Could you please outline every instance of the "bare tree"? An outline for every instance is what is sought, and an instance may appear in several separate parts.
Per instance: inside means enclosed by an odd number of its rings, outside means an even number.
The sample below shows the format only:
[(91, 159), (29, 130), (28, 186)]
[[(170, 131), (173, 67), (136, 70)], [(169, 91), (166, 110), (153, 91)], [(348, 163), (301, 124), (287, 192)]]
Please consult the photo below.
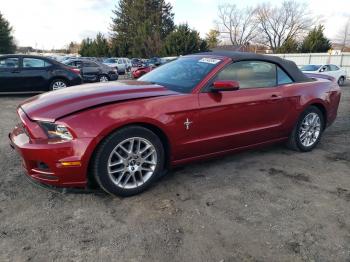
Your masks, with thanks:
[(292, 0), (293, 1), (283, 1), (280, 7), (274, 7), (267, 3), (262, 4), (257, 9), (257, 18), (259, 22), (259, 28), (262, 36), (261, 42), (267, 44), (270, 48), (274, 52), (281, 48), (286, 41), (290, 39), (296, 39), (305, 34), (312, 27), (314, 20), (306, 6)]
[(223, 4), (218, 7), (218, 18), (216, 23), (218, 30), (223, 37), (228, 37), (232, 45), (237, 46), (239, 50), (240, 48), (249, 44), (257, 35), (257, 30), (256, 9), (248, 7), (243, 9), (238, 8), (235, 4)]
[(348, 46), (350, 45), (350, 17), (349, 17), (346, 22), (344, 26), (339, 32), (337, 36), (336, 40), (337, 42), (338, 40), (342, 47), (342, 51)]

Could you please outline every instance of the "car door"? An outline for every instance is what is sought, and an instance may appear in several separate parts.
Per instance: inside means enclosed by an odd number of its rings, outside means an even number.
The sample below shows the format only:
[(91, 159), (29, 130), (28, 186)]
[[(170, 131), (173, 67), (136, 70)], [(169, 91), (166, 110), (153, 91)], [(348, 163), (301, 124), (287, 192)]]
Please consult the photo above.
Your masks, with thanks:
[(21, 82), (20, 71), (21, 73), (20, 66), (20, 58), (18, 57), (10, 57), (6, 56), (8, 57), (1, 57), (0, 60), (0, 92), (17, 92), (21, 91)]
[(337, 80), (342, 76), (342, 72), (339, 67), (338, 67), (335, 65), (330, 65), (331, 75)]
[(118, 61), (118, 71), (121, 72), (125, 72), (126, 69), (125, 64), (123, 60), (124, 59), (119, 58)]
[[(210, 153), (238, 148), (261, 143), (281, 138), (284, 120), (288, 117), (289, 102), (284, 96), (284, 88), (292, 82), (288, 75), (281, 69), (274, 64), (261, 61), (243, 61), (229, 64), (220, 72), (216, 76), (199, 95), (200, 114), (198, 120), (199, 129), (201, 129), (199, 141), (205, 153)], [(240, 89), (235, 91), (212, 92), (211, 87), (214, 82), (219, 80), (234, 80), (239, 82)]]
[(82, 73), (85, 81), (88, 81), (93, 82), (97, 80), (99, 73), (100, 75), (100, 70), (99, 66), (95, 62), (89, 61), (83, 61), (82, 64)]
[(326, 75), (333, 76), (332, 73), (330, 66), (331, 65), (325, 65), (321, 67), (319, 71), (320, 73)]
[(49, 83), (48, 83), (50, 76), (50, 68), (53, 66), (49, 62), (43, 59), (31, 57), (23, 57), (22, 61), (22, 65), (21, 76), (23, 79), (22, 86), (23, 84), (23, 91), (27, 92), (38, 91), (47, 91)]

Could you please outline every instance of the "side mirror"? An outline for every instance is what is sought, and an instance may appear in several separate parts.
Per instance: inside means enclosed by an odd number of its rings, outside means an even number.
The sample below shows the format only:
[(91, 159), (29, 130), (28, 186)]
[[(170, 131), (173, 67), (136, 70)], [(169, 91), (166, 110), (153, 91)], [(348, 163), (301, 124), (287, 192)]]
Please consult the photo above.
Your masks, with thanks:
[(227, 91), (234, 91), (239, 89), (239, 83), (238, 81), (228, 80), (219, 80), (214, 82), (211, 90), (214, 92)]
[(321, 67), (323, 68), (319, 69), (319, 72), (323, 72), (327, 69), (325, 67)]

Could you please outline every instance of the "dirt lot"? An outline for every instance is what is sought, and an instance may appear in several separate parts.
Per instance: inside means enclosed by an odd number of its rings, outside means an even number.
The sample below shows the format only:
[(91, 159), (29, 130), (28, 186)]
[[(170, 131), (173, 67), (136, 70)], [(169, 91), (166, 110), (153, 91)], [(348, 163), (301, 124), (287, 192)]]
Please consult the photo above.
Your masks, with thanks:
[(350, 261), (350, 85), (344, 87), (339, 116), (335, 124), (327, 130), (320, 145), (312, 153), (300, 153), (289, 151), (282, 145), (228, 156), (222, 159), (199, 164), (194, 164), (175, 170), (142, 195), (125, 199), (116, 198), (102, 193), (90, 194), (63, 194), (36, 187), (26, 181), (17, 154), (9, 148), (7, 135), (15, 123), (15, 108), (26, 97), (0, 97), (0, 261), (215, 261)]

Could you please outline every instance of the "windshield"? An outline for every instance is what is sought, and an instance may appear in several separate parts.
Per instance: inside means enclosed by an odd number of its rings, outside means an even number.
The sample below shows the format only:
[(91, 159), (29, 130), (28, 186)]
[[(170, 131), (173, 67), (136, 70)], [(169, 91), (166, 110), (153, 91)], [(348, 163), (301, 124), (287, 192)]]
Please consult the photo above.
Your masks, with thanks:
[(151, 82), (157, 84), (162, 85), (171, 90), (184, 93), (190, 93), (195, 86), (214, 68), (222, 61), (219, 59), (208, 58), (198, 57), (184, 57), (169, 63), (163, 65), (141, 77), (138, 81), (142, 81)]
[(316, 71), (322, 66), (320, 65), (306, 65), (301, 67), (301, 71)]

